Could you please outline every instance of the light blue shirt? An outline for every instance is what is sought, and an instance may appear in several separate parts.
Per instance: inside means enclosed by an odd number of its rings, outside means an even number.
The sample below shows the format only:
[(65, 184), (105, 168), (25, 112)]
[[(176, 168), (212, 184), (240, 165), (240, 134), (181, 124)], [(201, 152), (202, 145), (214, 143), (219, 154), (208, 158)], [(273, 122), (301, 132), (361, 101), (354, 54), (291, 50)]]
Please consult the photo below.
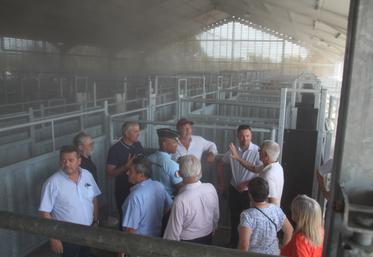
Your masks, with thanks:
[(93, 177), (90, 172), (84, 169), (80, 169), (80, 173), (77, 184), (71, 180), (65, 172), (61, 170), (58, 171), (50, 177), (48, 179), (44, 184), (42, 189), (40, 206), (39, 207), (39, 211), (51, 213), (52, 219), (84, 225), (91, 225), (93, 221), (93, 210), (94, 212), (93, 198), (101, 194), (101, 193)]
[(172, 160), (170, 154), (161, 151), (157, 151), (148, 157), (149, 161), (151, 162), (152, 172), (152, 179), (161, 182), (164, 186), (167, 192), (172, 196), (175, 190), (173, 186), (182, 182), (182, 178), (178, 174), (179, 168), (179, 164)]
[(122, 206), (123, 214), (122, 228), (132, 228), (136, 230), (136, 234), (148, 236), (155, 236), (159, 237), (161, 234), (162, 219), (165, 212), (167, 210), (171, 207), (172, 201), (171, 197), (166, 191), (163, 185), (157, 181), (147, 179), (133, 186), (130, 194), (126, 199)]

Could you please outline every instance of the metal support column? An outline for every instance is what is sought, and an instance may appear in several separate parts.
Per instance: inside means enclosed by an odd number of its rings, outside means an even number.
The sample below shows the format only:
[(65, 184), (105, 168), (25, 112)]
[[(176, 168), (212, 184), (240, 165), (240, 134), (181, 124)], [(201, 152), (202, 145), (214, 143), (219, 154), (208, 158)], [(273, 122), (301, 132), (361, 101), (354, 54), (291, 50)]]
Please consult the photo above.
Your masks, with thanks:
[[(30, 126), (30, 133), (31, 145), (29, 149), (30, 149), (30, 155), (28, 156), (32, 157), (36, 151), (35, 150), (36, 137), (35, 132), (35, 126)], [(35, 121), (34, 120), (34, 113), (33, 108), (29, 108), (29, 122)]]
[(285, 126), (286, 110), (286, 106), (287, 88), (282, 88), (281, 91), (281, 101), (280, 106), (279, 121), (277, 137), (277, 143), (280, 145), (281, 149), (280, 155), (278, 159), (281, 163), (282, 158), (282, 154), (283, 142)]
[[(321, 157), (323, 152), (323, 148), (325, 124), (326, 108), (326, 104), (327, 90), (325, 89), (321, 89), (321, 93), (316, 95), (320, 97), (319, 102), (318, 100), (319, 104), (318, 108), (319, 108), (318, 114), (317, 127), (318, 134), (317, 135), (317, 143), (315, 157), (315, 167), (320, 167), (321, 163)], [(315, 196), (317, 195), (319, 191), (318, 186), (316, 174), (314, 174), (313, 184), (312, 195)]]
[(93, 84), (93, 106), (96, 107), (97, 103), (97, 91), (96, 82), (94, 79)]
[[(156, 83), (153, 84), (151, 78), (149, 78), (149, 86), (148, 103), (147, 114), (146, 112), (147, 118), (146, 116), (147, 121), (154, 121), (155, 119), (156, 98), (155, 89), (156, 91), (155, 85)], [(154, 137), (154, 129), (153, 125), (149, 124), (147, 124), (146, 135), (146, 144), (149, 145), (154, 145), (152, 144), (152, 140)]]
[[(334, 160), (332, 177), (331, 204), (329, 204), (326, 227), (327, 234), (326, 239), (325, 256), (370, 256), (373, 248), (372, 242), (373, 230), (369, 224), (373, 211), (372, 197), (373, 161), (372, 133), (373, 129), (373, 107), (372, 88), (373, 74), (372, 70), (373, 64), (373, 0), (351, 0), (350, 5), (348, 31), (342, 88)], [(344, 203), (343, 214), (331, 208), (342, 199)], [(345, 228), (355, 233), (354, 241), (340, 228)], [(335, 252), (335, 249), (341, 249), (342, 253)], [(340, 220), (344, 221), (341, 225)]]

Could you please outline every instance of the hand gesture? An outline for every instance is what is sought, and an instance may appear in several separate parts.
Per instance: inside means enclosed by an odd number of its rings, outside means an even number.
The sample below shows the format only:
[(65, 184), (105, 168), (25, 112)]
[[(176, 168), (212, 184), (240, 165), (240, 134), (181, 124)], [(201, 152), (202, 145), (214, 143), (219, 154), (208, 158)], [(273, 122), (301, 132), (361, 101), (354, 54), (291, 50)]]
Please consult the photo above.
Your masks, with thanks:
[(234, 160), (239, 160), (240, 158), (239, 153), (238, 155), (238, 151), (236, 147), (232, 142), (229, 146), (231, 154), (231, 158)]
[(133, 161), (136, 157), (136, 154), (129, 154), (128, 161), (127, 159), (126, 165), (129, 167), (132, 165)]

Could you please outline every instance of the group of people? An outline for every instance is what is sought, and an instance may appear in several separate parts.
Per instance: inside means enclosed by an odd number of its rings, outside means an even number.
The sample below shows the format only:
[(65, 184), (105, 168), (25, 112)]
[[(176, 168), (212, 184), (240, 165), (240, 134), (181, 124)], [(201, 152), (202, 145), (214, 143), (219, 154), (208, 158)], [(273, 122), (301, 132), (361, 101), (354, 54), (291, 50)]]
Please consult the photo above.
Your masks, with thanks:
[[(107, 178), (116, 180), (114, 192), (119, 216), (119, 229), (128, 233), (203, 244), (211, 244), (213, 235), (218, 226), (219, 214), (219, 197), (214, 185), (200, 182), (202, 175), (201, 160), (202, 156), (210, 163), (217, 161), (217, 169), (219, 173), (219, 182), (218, 191), (222, 194), (226, 193), (224, 171), (225, 167), (230, 166), (232, 176), (228, 190), (231, 221), (231, 237), (229, 247), (247, 251), (287, 256), (322, 256), (323, 230), (321, 210), (317, 202), (303, 194), (292, 201), (292, 220), (296, 223), (295, 230), (280, 207), (284, 181), (283, 170), (277, 159), (280, 153), (280, 147), (275, 141), (265, 140), (260, 147), (251, 142), (252, 134), (250, 126), (242, 125), (237, 128), (238, 144), (231, 143), (228, 150), (221, 160), (216, 160), (217, 148), (215, 144), (199, 136), (192, 135), (193, 121), (183, 118), (176, 123), (176, 130), (162, 128), (157, 130), (159, 149), (149, 156), (144, 156), (144, 149), (139, 141), (140, 127), (137, 122), (128, 122), (122, 125), (122, 138), (110, 147), (107, 159), (106, 170)], [(74, 137), (74, 145), (62, 147), (60, 151), (60, 170), (51, 176), (43, 185), (41, 201), (39, 209), (42, 217), (86, 225), (97, 225), (99, 221), (97, 198), (101, 193), (96, 183), (97, 169), (90, 157), (93, 147), (93, 138), (83, 132)], [(50, 239), (51, 250), (64, 256), (90, 256), (89, 248)], [(283, 245), (281, 251), (277, 233), (283, 231)]]

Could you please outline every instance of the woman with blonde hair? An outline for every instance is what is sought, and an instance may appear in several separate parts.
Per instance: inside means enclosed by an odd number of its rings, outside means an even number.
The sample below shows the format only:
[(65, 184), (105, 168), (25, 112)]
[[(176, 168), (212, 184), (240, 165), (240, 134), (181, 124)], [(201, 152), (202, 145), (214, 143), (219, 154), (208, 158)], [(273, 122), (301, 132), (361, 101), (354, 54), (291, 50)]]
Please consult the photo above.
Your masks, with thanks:
[(318, 203), (313, 199), (305, 195), (299, 195), (293, 199), (291, 207), (292, 214), (292, 218), (296, 224), (296, 227), (292, 238), (289, 243), (282, 248), (281, 252), (281, 256), (296, 257), (322, 257), (324, 233), (321, 209)]

